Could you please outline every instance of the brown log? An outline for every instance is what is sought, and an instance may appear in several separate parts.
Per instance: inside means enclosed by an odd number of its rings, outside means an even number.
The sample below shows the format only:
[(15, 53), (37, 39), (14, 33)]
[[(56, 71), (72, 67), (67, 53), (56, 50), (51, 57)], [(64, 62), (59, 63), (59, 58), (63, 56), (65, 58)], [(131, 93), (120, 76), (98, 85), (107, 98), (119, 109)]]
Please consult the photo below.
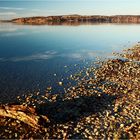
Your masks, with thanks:
[(35, 109), (33, 108), (28, 107), (21, 105), (9, 105), (11, 106), (5, 105), (7, 106), (1, 105), (0, 108), (0, 117), (7, 117), (11, 118), (16, 119), (26, 124), (27, 124), (32, 127), (36, 129), (39, 129), (40, 128), (39, 121), (39, 116), (37, 116), (36, 112), (35, 114)]

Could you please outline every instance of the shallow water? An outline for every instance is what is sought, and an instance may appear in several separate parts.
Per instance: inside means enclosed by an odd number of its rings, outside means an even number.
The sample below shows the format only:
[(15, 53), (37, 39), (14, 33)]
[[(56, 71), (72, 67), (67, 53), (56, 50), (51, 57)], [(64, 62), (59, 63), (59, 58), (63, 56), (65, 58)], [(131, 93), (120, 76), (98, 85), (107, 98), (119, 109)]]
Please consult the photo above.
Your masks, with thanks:
[(110, 58), (114, 57), (111, 52), (119, 52), (128, 47), (140, 41), (140, 25), (132, 24), (128, 25), (103, 24), (88, 25), (72, 26), (51, 26), (45, 25), (41, 26), (21, 25), (17, 25), (9, 23), (0, 23), (0, 102), (9, 102), (16, 98), (16, 96), (25, 93), (36, 90), (41, 90), (43, 94), (43, 92), (48, 86), (52, 86), (55, 92), (63, 92), (63, 87), (59, 86), (57, 82), (62, 81), (65, 87), (68, 83), (67, 77), (77, 72), (84, 67), (86, 65), (89, 65), (85, 62), (96, 61), (97, 57), (103, 58)]

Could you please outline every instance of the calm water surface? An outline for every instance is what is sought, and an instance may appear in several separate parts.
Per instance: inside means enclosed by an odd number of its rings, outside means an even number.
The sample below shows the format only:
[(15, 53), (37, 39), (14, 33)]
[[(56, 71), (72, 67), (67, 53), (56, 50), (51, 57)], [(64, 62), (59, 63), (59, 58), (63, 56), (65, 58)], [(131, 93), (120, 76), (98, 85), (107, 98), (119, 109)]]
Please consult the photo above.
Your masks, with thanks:
[(30, 91), (39, 90), (44, 91), (48, 86), (52, 86), (55, 92), (62, 92), (62, 87), (58, 85), (58, 82), (61, 81), (67, 86), (68, 82), (66, 78), (72, 74), (77, 72), (81, 69), (86, 65), (85, 61), (96, 61), (96, 57), (107, 58), (113, 57), (111, 52), (119, 52), (128, 47), (140, 41), (140, 25), (124, 25), (106, 24), (92, 25), (70, 26), (46, 26), (48, 25), (38, 26), (17, 25), (11, 24), (1, 23), (0, 26), (0, 102), (9, 102), (14, 100), (17, 96)]

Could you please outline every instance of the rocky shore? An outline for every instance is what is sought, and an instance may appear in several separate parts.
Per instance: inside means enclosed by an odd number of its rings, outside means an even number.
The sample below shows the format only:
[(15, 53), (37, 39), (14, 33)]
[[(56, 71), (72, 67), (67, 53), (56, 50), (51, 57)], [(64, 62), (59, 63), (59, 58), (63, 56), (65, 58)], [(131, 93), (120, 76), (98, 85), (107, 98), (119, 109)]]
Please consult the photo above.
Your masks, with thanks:
[(14, 19), (8, 22), (11, 22), (19, 24), (24, 24), (41, 25), (45, 24), (54, 25), (68, 24), (73, 25), (71, 24), (75, 25), (80, 23), (80, 24), (84, 23), (82, 24), (97, 23), (140, 23), (140, 16), (138, 15), (124, 15), (108, 16), (102, 16), (98, 15), (90, 16), (72, 15), (65, 15), (61, 16), (56, 16), (40, 17), (32, 17), (20, 18)]
[(91, 66), (86, 69), (82, 71), (80, 75), (73, 75), (69, 77), (78, 83), (76, 86), (72, 86), (67, 89), (65, 94), (54, 94), (56, 95), (49, 94), (51, 89), (50, 87), (43, 96), (38, 93), (27, 95), (23, 98), (17, 97), (18, 104), (7, 105), (0, 105), (0, 138), (28, 138), (61, 139), (136, 139), (140, 139), (140, 71), (140, 44), (138, 44), (130, 49), (126, 50), (121, 54), (116, 54), (118, 57), (118, 59), (113, 59), (107, 60), (103, 62), (99, 62), (96, 67)]

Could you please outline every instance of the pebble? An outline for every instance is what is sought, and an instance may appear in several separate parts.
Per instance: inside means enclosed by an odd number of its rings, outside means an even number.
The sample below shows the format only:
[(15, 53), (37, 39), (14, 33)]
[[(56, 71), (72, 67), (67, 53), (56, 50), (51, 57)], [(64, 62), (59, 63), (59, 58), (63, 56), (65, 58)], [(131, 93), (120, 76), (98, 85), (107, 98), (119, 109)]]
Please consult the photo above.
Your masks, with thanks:
[(63, 84), (62, 82), (58, 82), (58, 83), (61, 87)]

